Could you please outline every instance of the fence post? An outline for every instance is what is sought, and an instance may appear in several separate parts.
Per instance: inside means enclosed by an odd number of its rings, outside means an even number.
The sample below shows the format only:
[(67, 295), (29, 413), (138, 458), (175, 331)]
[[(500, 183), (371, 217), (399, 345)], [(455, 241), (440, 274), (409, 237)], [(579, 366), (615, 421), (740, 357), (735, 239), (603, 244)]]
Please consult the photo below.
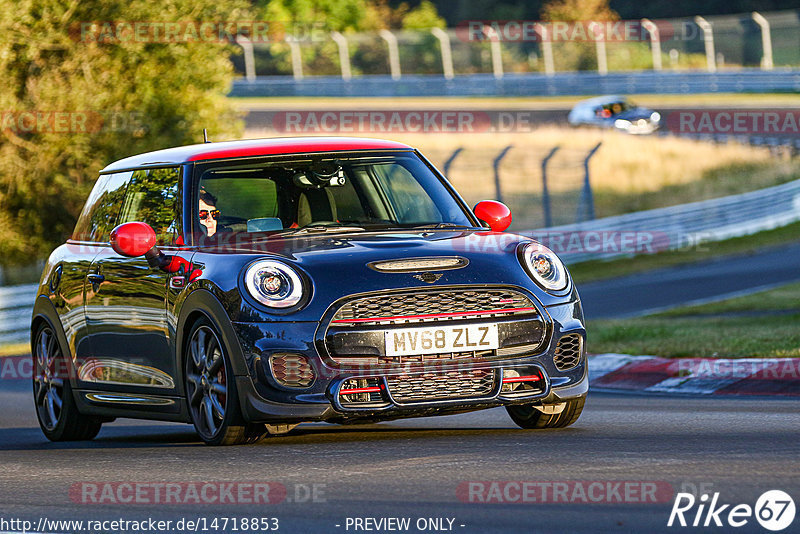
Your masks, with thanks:
[(337, 45), (338, 49), (340, 64), (341, 74), (342, 80), (350, 80), (352, 77), (351, 66), (348, 47), (348, 43), (346, 37), (338, 31), (331, 31), (331, 37)]
[(303, 79), (304, 75), (303, 76), (302, 57), (300, 47), (298, 41), (291, 35), (286, 35), (285, 41), (286, 41), (290, 48), (292, 66), (294, 79), (299, 80)]
[(759, 26), (761, 31), (763, 55), (762, 56), (761, 67), (765, 70), (773, 70), (774, 65), (773, 58), (771, 35), (770, 25), (768, 21), (764, 16), (757, 12), (752, 12), (752, 18)]
[(443, 74), (446, 79), (454, 79), (454, 74), (450, 38), (448, 34), (440, 28), (436, 27), (431, 29), (431, 33), (440, 41), (441, 56), (443, 69)]
[(380, 36), (386, 41), (389, 54), (389, 61), (390, 71), (392, 79), (396, 80), (401, 78), (401, 70), (399, 56), (399, 48), (396, 36), (391, 32), (385, 29), (381, 29), (379, 32)]
[(541, 24), (537, 23), (533, 26), (540, 37), (542, 56), (543, 54), (545, 69), (545, 73), (548, 77), (554, 75), (554, 64), (552, 44), (547, 28)]
[(544, 219), (544, 226), (548, 227), (552, 226), (552, 221), (550, 199), (549, 194), (547, 174), (547, 166), (550, 160), (560, 148), (560, 146), (555, 146), (541, 162), (542, 176), (542, 199)]
[(602, 26), (600, 23), (594, 21), (589, 24), (590, 32), (593, 27), (600, 26), (598, 34), (595, 34), (595, 38), (598, 72), (601, 75), (606, 75), (608, 72), (606, 46), (605, 37)]
[[(581, 222), (585, 220), (591, 220), (595, 219), (595, 214), (593, 198), (593, 193), (591, 187), (589, 165), (590, 160), (603, 143), (599, 142), (587, 155), (584, 160), (584, 180), (583, 189), (580, 202), (578, 208), (578, 212), (576, 218), (576, 222)], [(582, 216), (582, 211), (585, 211), (586, 215), (585, 219)], [(585, 210), (581, 209), (585, 206)]]
[(657, 71), (662, 71), (661, 45), (660, 40), (660, 33), (657, 25), (647, 18), (643, 18), (641, 21), (642, 26), (648, 33), (650, 38), (653, 61), (653, 69)]
[(499, 171), (499, 167), (502, 159), (506, 156), (507, 152), (514, 146), (510, 145), (503, 149), (493, 161), (494, 174), (496, 194), (496, 200), (502, 203), (502, 196), (501, 183)]
[(244, 61), (245, 65), (245, 76), (248, 82), (252, 82), (256, 80), (254, 54), (252, 42), (248, 38), (238, 34), (235, 39), (237, 44), (241, 46), (243, 50)]
[(708, 72), (716, 72), (716, 60), (713, 35), (712, 26), (706, 19), (698, 15), (695, 17), (695, 21), (702, 30), (704, 37), (705, 51), (707, 59)]
[(445, 177), (447, 177), (449, 173), (449, 170), (453, 162), (459, 154), (463, 151), (463, 146), (456, 149), (446, 161), (443, 168)]
[(483, 33), (489, 41), (491, 53), (493, 72), (494, 77), (497, 79), (504, 77), (504, 72), (502, 62), (502, 51), (500, 43), (500, 37), (496, 31), (490, 26), (484, 24)]

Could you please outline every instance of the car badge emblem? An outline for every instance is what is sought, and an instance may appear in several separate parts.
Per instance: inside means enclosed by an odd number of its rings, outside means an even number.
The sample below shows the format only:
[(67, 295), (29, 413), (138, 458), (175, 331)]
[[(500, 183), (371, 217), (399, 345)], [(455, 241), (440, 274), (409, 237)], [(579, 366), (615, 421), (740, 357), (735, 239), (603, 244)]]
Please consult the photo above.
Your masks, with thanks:
[(439, 273), (424, 272), (422, 273), (411, 275), (415, 278), (421, 281), (432, 284), (439, 280), (443, 275)]

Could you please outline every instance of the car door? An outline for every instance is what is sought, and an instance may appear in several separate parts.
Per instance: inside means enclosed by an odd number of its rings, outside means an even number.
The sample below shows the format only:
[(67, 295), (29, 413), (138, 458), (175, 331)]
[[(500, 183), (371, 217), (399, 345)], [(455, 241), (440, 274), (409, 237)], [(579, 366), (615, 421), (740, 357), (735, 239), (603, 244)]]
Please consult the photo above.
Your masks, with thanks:
[[(155, 393), (173, 393), (175, 389), (176, 364), (172, 356), (170, 333), (167, 317), (166, 298), (170, 275), (166, 270), (151, 267), (144, 257), (131, 258), (120, 256), (109, 246), (105, 246), (94, 259), (88, 273), (86, 289), (86, 316), (93, 360), (81, 375), (95, 389), (124, 391), (126, 387), (139, 391), (153, 389)], [(164, 252), (171, 252), (180, 234), (180, 167), (139, 170), (133, 172), (116, 224), (136, 221), (145, 222), (155, 230), (159, 247)]]
[(50, 282), (51, 290), (55, 291), (55, 296), (52, 300), (60, 317), (70, 353), (74, 359), (75, 366), (78, 370), (83, 363), (92, 357), (85, 315), (85, 296), (87, 277), (93, 260), (108, 242), (110, 233), (116, 223), (117, 216), (132, 172), (101, 174), (85, 204), (72, 236), (64, 247), (59, 248), (60, 254)]

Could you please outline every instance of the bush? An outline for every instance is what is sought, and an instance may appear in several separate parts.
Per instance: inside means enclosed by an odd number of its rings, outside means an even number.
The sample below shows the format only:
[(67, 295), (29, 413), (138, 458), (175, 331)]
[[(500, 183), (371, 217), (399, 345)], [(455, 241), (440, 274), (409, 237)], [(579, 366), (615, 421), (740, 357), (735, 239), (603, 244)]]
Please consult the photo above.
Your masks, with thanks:
[(203, 127), (217, 140), (238, 135), (242, 126), (226, 98), (233, 75), (229, 55), (236, 49), (225, 42), (158, 42), (159, 38), (115, 39), (113, 34), (96, 32), (81, 23), (111, 21), (189, 22), (251, 20), (246, 3), (235, 0), (222, 7), (215, 0), (166, 0), (155, 4), (144, 0), (109, 0), (66, 3), (59, 0), (0, 0), (0, 71), (5, 82), (0, 86), (0, 111), (4, 120), (0, 135), (0, 221), (5, 231), (0, 244), (0, 264), (22, 264), (43, 256), (71, 233), (78, 213), (101, 168), (119, 158), (159, 148), (201, 142)]

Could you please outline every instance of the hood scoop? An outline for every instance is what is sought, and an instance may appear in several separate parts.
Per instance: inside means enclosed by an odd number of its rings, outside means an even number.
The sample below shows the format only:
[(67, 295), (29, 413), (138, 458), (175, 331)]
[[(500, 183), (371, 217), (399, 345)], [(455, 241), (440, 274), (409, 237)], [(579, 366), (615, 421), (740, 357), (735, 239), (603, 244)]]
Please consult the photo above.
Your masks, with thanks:
[(435, 271), (458, 269), (465, 267), (470, 263), (466, 258), (455, 256), (444, 256), (442, 257), (429, 257), (409, 258), (372, 262), (367, 264), (368, 267), (376, 271), (389, 273), (396, 272), (412, 272)]

